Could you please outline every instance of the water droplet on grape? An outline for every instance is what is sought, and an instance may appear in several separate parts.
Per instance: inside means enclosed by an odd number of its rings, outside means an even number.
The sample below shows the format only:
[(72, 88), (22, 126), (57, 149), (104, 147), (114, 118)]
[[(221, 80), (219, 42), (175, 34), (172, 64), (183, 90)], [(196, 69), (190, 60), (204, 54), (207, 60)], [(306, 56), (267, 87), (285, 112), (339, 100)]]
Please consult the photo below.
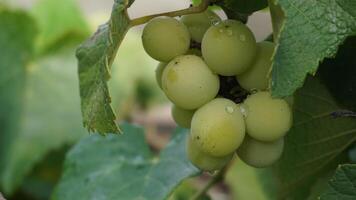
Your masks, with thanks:
[(246, 41), (246, 36), (242, 34), (239, 36), (240, 41)]
[(258, 89), (254, 88), (251, 89), (251, 94), (254, 94), (258, 92)]
[(247, 117), (248, 113), (248, 111), (246, 107), (246, 105), (242, 104), (243, 105), (239, 105), (241, 106), (239, 107), (241, 112), (244, 117)]
[(229, 30), (228, 28), (227, 33), (228, 36), (232, 36), (233, 34), (233, 32), (230, 28)]
[(225, 109), (226, 112), (230, 114), (232, 114), (234, 112), (234, 108), (231, 106), (226, 106)]
[(212, 25), (216, 25), (215, 26), (221, 23), (220, 22), (220, 21), (216, 19), (211, 19), (211, 21)]
[(219, 29), (219, 32), (222, 33), (225, 31), (223, 29)]

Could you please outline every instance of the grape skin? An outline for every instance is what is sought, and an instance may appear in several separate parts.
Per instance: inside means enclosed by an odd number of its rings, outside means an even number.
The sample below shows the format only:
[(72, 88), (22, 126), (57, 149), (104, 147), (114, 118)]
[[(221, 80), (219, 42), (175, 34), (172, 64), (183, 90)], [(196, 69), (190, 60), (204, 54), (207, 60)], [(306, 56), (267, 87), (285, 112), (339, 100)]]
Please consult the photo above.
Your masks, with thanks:
[(218, 24), (211, 26), (207, 31), (204, 36), (202, 42), (202, 53), (203, 57), (207, 64), (212, 70), (218, 74), (225, 76), (234, 76), (242, 73), (248, 69), (251, 65), (255, 56), (257, 48), (255, 37), (248, 27), (238, 21), (234, 20), (226, 20)]
[(203, 36), (210, 26), (221, 21), (220, 17), (212, 11), (210, 10), (206, 10), (205, 12), (194, 14), (184, 15), (181, 19), (181, 20), (187, 27), (190, 33), (192, 40), (196, 42), (201, 43)]
[(164, 62), (168, 62), (177, 56), (185, 54), (188, 50), (190, 45), (190, 35), (188, 30), (186, 26), (181, 22), (173, 18), (169, 17), (157, 17), (148, 22), (144, 29), (142, 34), (142, 38), (143, 46), (146, 52), (153, 58), (159, 61)]
[(160, 62), (157, 67), (155, 72), (156, 76), (155, 75), (157, 83), (162, 90), (162, 77), (163, 71), (165, 67), (168, 64), (166, 63)]
[(251, 166), (258, 168), (268, 167), (269, 166), (276, 162), (281, 156), (283, 152), (284, 144), (284, 138), (281, 138), (275, 141), (271, 142), (262, 142), (254, 139), (248, 136), (247, 136), (241, 146), (237, 149), (237, 154), (242, 161)]
[(282, 137), (287, 133), (290, 128), (292, 124), (292, 113), (288, 104), (285, 100), (281, 99), (273, 99), (269, 92), (258, 92), (249, 96), (248, 96), (243, 105), (247, 112), (245, 119), (247, 133), (254, 139), (267, 142), (274, 141)]
[(197, 109), (214, 98), (217, 94), (219, 89), (219, 79), (217, 75), (212, 72), (200, 57), (193, 55), (186, 55), (177, 57), (167, 64), (163, 72), (162, 79), (163, 92), (164, 91), (166, 95), (173, 103), (181, 108), (189, 110)]
[(202, 170), (207, 171), (213, 171), (218, 170), (225, 166), (232, 158), (233, 157), (233, 153), (222, 157), (217, 157), (211, 156), (201, 151), (192, 140), (189, 136), (187, 139), (187, 144), (186, 149), (189, 160), (197, 167)]
[(268, 88), (269, 80), (268, 74), (269, 74), (271, 68), (272, 60), (272, 56), (274, 49), (274, 45), (272, 42), (262, 41), (264, 42), (257, 43), (257, 52), (254, 63), (253, 64), (248, 70), (241, 74), (236, 76), (239, 83), (243, 88), (249, 91), (258, 90), (265, 90)]
[(191, 125), (191, 137), (194, 142), (199, 148), (203, 152), (211, 156), (224, 156), (228, 155), (233, 152), (239, 147), (243, 140), (245, 135), (245, 125), (243, 117), (239, 107), (235, 103), (230, 100), (222, 98), (216, 98), (203, 106), (196, 111), (193, 117)]
[(177, 107), (179, 106), (173, 105), (171, 109), (171, 114), (175, 122), (180, 126), (184, 128), (190, 128), (191, 124), (191, 121), (194, 114), (195, 110), (187, 110)]
[[(160, 88), (162, 89), (162, 76), (164, 68), (168, 65), (166, 64), (168, 63), (160, 62), (157, 67), (155, 73), (156, 81)], [(189, 49), (186, 53), (186, 55), (195, 55), (201, 57), (202, 55), (200, 50), (195, 48), (193, 48)]]

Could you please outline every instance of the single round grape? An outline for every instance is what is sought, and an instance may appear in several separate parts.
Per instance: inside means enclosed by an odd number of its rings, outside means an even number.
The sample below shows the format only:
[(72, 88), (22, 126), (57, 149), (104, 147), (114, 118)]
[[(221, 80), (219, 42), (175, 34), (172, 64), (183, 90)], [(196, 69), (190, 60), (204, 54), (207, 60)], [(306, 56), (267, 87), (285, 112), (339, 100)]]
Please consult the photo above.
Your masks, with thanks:
[(175, 122), (180, 126), (184, 128), (190, 128), (191, 124), (191, 122), (193, 115), (195, 111), (196, 110), (187, 110), (177, 107), (179, 106), (173, 105), (171, 109), (171, 114)]
[(257, 47), (255, 38), (253, 34), (247, 26), (240, 22), (235, 20), (226, 20), (218, 24), (211, 26), (207, 31), (204, 36), (202, 42), (202, 54), (204, 59), (209, 67), (215, 72), (221, 75), (226, 76), (232, 76), (240, 74), (247, 70), (253, 62), (256, 52)]
[(274, 49), (274, 45), (272, 42), (262, 41), (264, 42), (257, 43), (257, 52), (254, 63), (253, 64), (248, 70), (241, 74), (236, 76), (239, 83), (242, 87), (243, 88), (250, 91), (257, 90), (264, 90), (268, 88), (269, 80), (268, 74), (269, 74), (271, 68), (272, 60), (272, 56)]
[(210, 10), (205, 10), (207, 11), (201, 13), (195, 14), (184, 15), (181, 19), (181, 20), (187, 27), (190, 33), (192, 39), (196, 42), (201, 43), (203, 37), (205, 33), (211, 25), (215, 24), (221, 21), (220, 17), (212, 11)]
[(200, 57), (193, 55), (185, 55), (177, 57), (170, 62), (169, 62), (163, 72), (162, 78), (162, 82), (163, 90), (168, 98), (176, 105), (184, 109), (191, 110), (196, 109), (200, 107), (211, 100), (217, 95), (219, 88), (219, 79), (217, 75), (212, 72)]
[(243, 117), (239, 107), (235, 103), (230, 100), (222, 98), (216, 98), (203, 106), (197, 110), (193, 116), (191, 127), (191, 137), (195, 144), (200, 148), (202, 152), (212, 156), (224, 156), (228, 155), (233, 152), (239, 147), (243, 140), (245, 135), (245, 125)]
[(159, 61), (164, 62), (168, 62), (177, 56), (185, 54), (189, 48), (190, 44), (190, 37), (189, 32), (186, 26), (181, 22), (173, 18), (169, 17), (157, 17), (148, 22), (143, 31), (142, 38), (143, 46), (146, 52), (153, 58)]
[(166, 63), (160, 62), (157, 67), (155, 72), (156, 74), (156, 79), (157, 83), (162, 90), (162, 77), (163, 71), (165, 67), (168, 64)]
[(247, 113), (245, 118), (246, 126), (246, 130), (249, 135), (253, 138), (257, 140), (269, 142), (274, 141), (282, 137), (287, 133), (290, 128), (292, 124), (292, 113), (288, 104), (285, 100), (281, 99), (273, 99), (269, 92), (258, 92), (249, 96), (244, 102), (244, 106), (243, 106)]
[(242, 160), (247, 164), (254, 167), (260, 168), (269, 166), (276, 162), (281, 156), (283, 152), (284, 144), (284, 138), (281, 138), (275, 141), (271, 142), (263, 142), (250, 138), (252, 137), (246, 136), (242, 145), (237, 149), (237, 154), (240, 158)]
[(190, 137), (188, 137), (187, 142), (186, 151), (187, 149), (187, 154), (189, 159), (192, 163), (193, 164), (200, 169), (206, 171), (213, 171), (218, 170), (225, 166), (232, 158), (233, 157), (233, 153), (222, 157), (217, 157), (211, 156), (201, 151), (198, 146), (194, 143)]

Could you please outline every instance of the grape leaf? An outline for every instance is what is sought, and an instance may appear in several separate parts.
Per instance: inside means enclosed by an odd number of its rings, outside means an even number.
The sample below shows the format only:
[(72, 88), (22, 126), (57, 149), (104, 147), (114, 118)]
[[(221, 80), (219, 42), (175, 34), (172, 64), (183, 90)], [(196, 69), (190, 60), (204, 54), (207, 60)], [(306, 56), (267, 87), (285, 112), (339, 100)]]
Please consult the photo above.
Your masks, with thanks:
[(81, 103), (83, 120), (84, 126), (90, 131), (97, 132), (101, 134), (108, 133), (119, 133), (119, 130), (115, 122), (116, 117), (110, 104), (111, 102), (107, 82), (110, 77), (110, 68), (115, 57), (118, 49), (129, 27), (130, 20), (126, 12), (126, 8), (131, 5), (134, 1), (116, 0), (114, 4), (109, 22), (100, 26), (95, 34), (81, 45), (77, 50), (76, 54), (78, 59)]
[(356, 164), (356, 144), (349, 150), (348, 155), (351, 163), (352, 163)]
[(225, 0), (221, 2), (218, 2), (218, 4), (222, 5), (225, 7), (240, 13), (249, 14), (267, 7), (268, 5), (268, 4), (267, 0)]
[(11, 142), (12, 137), (16, 137), (17, 127), (11, 125), (18, 119), (21, 114), (26, 76), (26, 66), (32, 58), (34, 51), (34, 41), (37, 31), (34, 20), (24, 12), (20, 11), (11, 11), (0, 6), (0, 25), (1, 29), (0, 34), (0, 46), (3, 49), (0, 54), (0, 134), (0, 186), (3, 187), (4, 180), (3, 173), (6, 163), (7, 156), (6, 154)]
[(164, 150), (160, 154), (158, 159), (154, 158), (147, 145), (144, 138), (144, 134), (142, 129), (128, 124), (121, 125), (124, 134), (119, 136), (113, 134), (109, 134), (105, 137), (98, 135), (91, 135), (81, 140), (67, 155), (64, 167), (64, 173), (53, 195), (53, 199), (57, 200), (68, 199), (84, 200), (89, 199), (103, 199), (101, 200), (122, 199), (128, 200), (135, 199), (151, 199), (160, 200), (165, 199), (178, 184), (187, 177), (195, 175), (200, 171), (187, 160), (185, 149), (185, 143), (188, 130), (181, 129), (176, 132), (172, 140)]
[(76, 1), (72, 0), (63, 0), (59, 1), (47, 0), (38, 0), (31, 10), (31, 13), (38, 25), (40, 31), (39, 35), (37, 39), (37, 47), (39, 52), (42, 53), (49, 50), (58, 50), (58, 48), (66, 44), (70, 41), (73, 43), (77, 44), (82, 41), (88, 36), (89, 32), (89, 28), (78, 6)]
[(336, 52), (339, 46), (345, 39), (348, 36), (356, 34), (356, 3), (352, 0), (278, 0), (277, 2), (281, 7), (286, 16), (278, 40), (278, 47), (275, 53), (272, 72), (272, 92), (274, 96), (279, 97), (289, 96), (298, 88), (302, 86), (307, 74), (314, 74), (316, 71), (320, 62), (327, 57), (332, 57)]
[(325, 171), (325, 173), (319, 175), (319, 176), (315, 181), (311, 187), (310, 189), (310, 193), (308, 196), (307, 200), (314, 200), (319, 198), (321, 194), (325, 191), (328, 184), (328, 182), (332, 177), (335, 171), (336, 166), (334, 169), (327, 171)]
[(352, 164), (346, 164), (344, 165), (340, 165), (336, 171), (334, 177), (329, 181), (328, 186), (325, 192), (320, 196), (320, 200), (336, 200), (334, 199), (343, 200), (352, 200), (356, 199), (356, 165)]
[(356, 58), (355, 54), (356, 50), (356, 36), (354, 36), (346, 39), (345, 43), (340, 47), (334, 59), (325, 59), (323, 63), (320, 65), (318, 73), (320, 73), (323, 82), (340, 105), (346, 109), (356, 111), (356, 78)]
[(293, 111), (294, 109), (294, 119), (293, 126), (285, 138), (285, 150), (279, 162), (274, 167), (274, 171), (276, 172), (279, 185), (277, 193), (283, 198), (293, 196), (297, 193), (302, 196), (301, 187), (310, 189), (309, 184), (314, 181), (318, 173), (322, 171), (350, 145), (356, 140), (356, 121), (351, 118), (334, 117), (333, 112), (338, 111), (340, 108), (328, 91), (320, 82), (318, 79), (309, 77), (304, 87), (296, 92), (295, 97)]
[[(72, 144), (77, 141), (81, 137), (86, 134), (86, 130), (82, 127), (81, 122), (79, 92), (77, 88), (76, 64), (74, 54), (74, 50), (73, 50), (45, 57), (27, 67), (26, 76), (26, 85), (23, 89), (24, 94), (21, 100), (21, 104), (17, 105), (21, 108), (17, 117), (7, 123), (14, 128), (3, 133), (6, 135), (0, 136), (1, 141), (3, 137), (7, 138), (7, 145), (6, 149), (0, 157), (5, 157), (3, 161), (5, 165), (0, 174), (2, 187), (6, 193), (11, 193), (19, 185), (35, 164), (41, 160), (49, 151), (59, 148), (65, 144)], [(14, 77), (17, 79), (11, 81), (16, 82), (19, 77)]]

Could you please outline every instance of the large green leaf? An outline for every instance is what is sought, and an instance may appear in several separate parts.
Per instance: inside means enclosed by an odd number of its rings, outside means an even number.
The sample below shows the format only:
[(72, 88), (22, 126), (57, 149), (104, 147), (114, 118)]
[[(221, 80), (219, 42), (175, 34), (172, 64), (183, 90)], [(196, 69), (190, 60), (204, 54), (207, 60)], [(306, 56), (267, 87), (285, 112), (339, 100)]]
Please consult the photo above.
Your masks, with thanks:
[(320, 200), (352, 200), (356, 199), (356, 165), (348, 164), (344, 164), (346, 165), (340, 165), (336, 171), (336, 172), (333, 178), (329, 181), (327, 189), (320, 197)]
[(356, 140), (356, 121), (351, 118), (344, 118), (334, 117), (333, 113), (339, 110), (340, 108), (328, 91), (317, 78), (308, 78), (304, 87), (296, 92), (293, 110), (294, 110), (294, 124), (285, 139), (285, 150), (280, 161), (274, 168), (277, 173), (277, 177), (280, 184), (278, 194), (282, 197), (293, 197), (297, 192), (299, 196), (308, 195), (308, 190), (305, 194), (301, 191), (301, 187), (311, 189), (308, 184), (314, 181), (317, 175), (324, 169), (350, 145)]
[(356, 50), (356, 36), (348, 38), (345, 42), (339, 49), (334, 59), (327, 59), (320, 65), (319, 70), (323, 82), (335, 98), (339, 104), (346, 109), (356, 111), (356, 78), (356, 58), (355, 54)]
[(129, 27), (130, 20), (126, 12), (126, 8), (133, 3), (133, 0), (129, 2), (122, 0), (116, 0), (113, 7), (111, 17), (108, 23), (101, 25), (95, 34), (81, 45), (77, 50), (77, 56), (79, 63), (79, 70), (80, 90), (82, 113), (84, 125), (89, 131), (95, 131), (102, 134), (105, 133), (118, 133), (119, 130), (115, 122), (115, 115), (110, 104), (111, 102), (110, 95), (108, 89), (107, 82), (110, 77), (110, 69), (119, 47)]
[(356, 143), (355, 145), (353, 145), (352, 149), (351, 147), (348, 153), (349, 158), (350, 162), (356, 164)]
[(53, 50), (65, 44), (69, 41), (76, 44), (82, 41), (88, 36), (89, 32), (89, 28), (79, 8), (74, 0), (63, 0), (59, 1), (55, 0), (38, 0), (31, 11), (31, 12), (37, 23), (39, 28), (40, 33), (37, 39), (38, 51), (42, 53), (47, 50)]
[(315, 74), (319, 64), (324, 58), (333, 56), (336, 52), (340, 44), (344, 41), (347, 36), (352, 35), (356, 33), (356, 3), (352, 0), (278, 0), (277, 2), (281, 7), (285, 14), (285, 19), (278, 40), (278, 47), (275, 53), (272, 74), (272, 91), (274, 96), (282, 97), (291, 95), (298, 88), (302, 86), (306, 76), (308, 73)]
[(55, 193), (53, 199), (59, 200), (74, 199), (78, 200), (97, 199), (107, 200), (116, 199), (122, 199), (129, 200), (134, 199), (161, 200), (166, 198), (171, 192), (182, 180), (199, 172), (187, 159), (185, 149), (185, 143), (188, 130), (178, 130), (172, 140), (168, 145), (161, 153), (158, 159), (153, 157), (145, 141), (142, 129), (128, 124), (122, 124), (123, 135), (118, 135), (110, 134), (105, 137), (98, 135), (92, 135), (83, 139), (68, 153), (64, 168), (64, 173)]
[(86, 132), (81, 123), (79, 93), (77, 85), (76, 64), (74, 54), (74, 50), (64, 52), (61, 54), (46, 57), (36, 63), (32, 63), (27, 69), (26, 74), (26, 85), (23, 90), (22, 104), (16, 105), (23, 108), (18, 113), (17, 117), (7, 122), (9, 126), (13, 127), (13, 130), (4, 132), (4, 136), (8, 138), (6, 151), (0, 156), (5, 158), (4, 163), (6, 163), (1, 173), (1, 182), (5, 192), (10, 193), (20, 184), (23, 179), (37, 162), (41, 160), (49, 151), (59, 148), (64, 144), (71, 144), (78, 140)]
[(18, 127), (13, 125), (18, 119), (21, 113), (23, 102), (24, 90), (26, 79), (26, 67), (32, 56), (34, 48), (34, 38), (37, 32), (34, 22), (26, 13), (19, 11), (10, 11), (0, 6), (0, 25), (1, 29), (0, 34), (0, 45), (2, 49), (0, 56), (0, 186), (3, 187), (4, 181), (3, 171), (6, 166), (6, 160), (10, 157), (6, 154), (12, 142), (12, 138), (17, 136), (18, 132)]
[(266, 0), (224, 0), (220, 3), (219, 1), (219, 4), (230, 9), (231, 10), (241, 13), (250, 14), (254, 12), (262, 9), (267, 7), (268, 5), (268, 1)]

